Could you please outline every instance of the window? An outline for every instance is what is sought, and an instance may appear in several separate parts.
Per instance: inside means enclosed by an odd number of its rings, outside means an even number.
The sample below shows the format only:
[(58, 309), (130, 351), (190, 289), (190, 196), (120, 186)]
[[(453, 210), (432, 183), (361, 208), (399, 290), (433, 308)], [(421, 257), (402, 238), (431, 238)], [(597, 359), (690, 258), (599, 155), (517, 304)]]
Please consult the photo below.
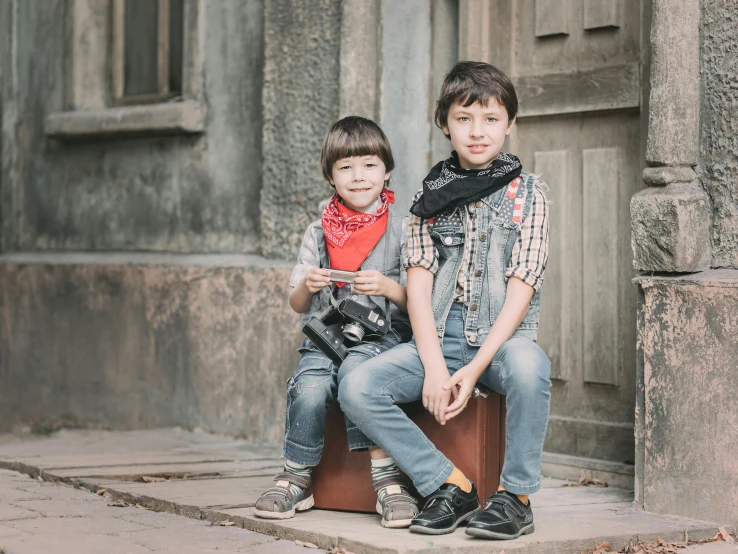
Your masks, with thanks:
[(158, 103), (183, 95), (184, 12), (184, 0), (113, 0), (112, 19), (112, 100), (115, 105)]

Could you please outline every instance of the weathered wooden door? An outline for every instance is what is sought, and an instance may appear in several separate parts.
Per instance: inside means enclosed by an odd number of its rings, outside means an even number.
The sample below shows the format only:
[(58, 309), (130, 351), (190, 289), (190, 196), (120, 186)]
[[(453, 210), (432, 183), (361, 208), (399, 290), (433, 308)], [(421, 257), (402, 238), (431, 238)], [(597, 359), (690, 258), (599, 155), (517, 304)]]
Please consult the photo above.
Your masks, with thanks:
[(633, 433), (636, 353), (636, 289), (632, 284), (629, 203), (632, 194), (641, 188), (641, 168), (645, 167), (644, 68), (647, 52), (650, 7), (647, 0), (464, 0), (460, 2), (460, 58), (489, 61), (507, 72), (515, 81), (521, 108), (517, 126), (506, 147), (520, 157), (526, 170), (541, 174), (550, 187), (551, 213), (550, 259), (544, 284), (540, 342), (551, 359), (554, 380), (550, 423), (545, 448), (544, 468), (559, 464), (611, 471), (615, 480), (626, 483), (634, 455)]

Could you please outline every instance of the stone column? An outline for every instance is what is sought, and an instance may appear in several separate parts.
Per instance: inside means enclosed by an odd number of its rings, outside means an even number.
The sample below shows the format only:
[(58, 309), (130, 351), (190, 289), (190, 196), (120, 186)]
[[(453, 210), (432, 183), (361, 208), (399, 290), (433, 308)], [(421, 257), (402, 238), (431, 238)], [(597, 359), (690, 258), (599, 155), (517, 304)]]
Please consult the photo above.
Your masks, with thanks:
[(381, 60), (381, 9), (380, 0), (343, 0), (342, 7), (340, 53), (340, 117), (355, 115), (377, 120), (379, 111), (379, 89), (378, 85)]
[(266, 257), (294, 260), (306, 227), (320, 216), (320, 201), (332, 193), (322, 174), (320, 167), (320, 150), (324, 134), (339, 115), (339, 60), (341, 24), (341, 0), (266, 0), (264, 7), (265, 37), (265, 59), (263, 101), (263, 182), (260, 204), (262, 251)]
[(653, 0), (651, 36), (652, 56), (650, 105), (647, 150), (647, 167), (642, 175), (649, 188), (634, 195), (631, 201), (632, 229), (632, 246), (634, 254), (634, 269), (642, 271), (675, 272), (693, 272), (710, 268), (710, 208), (708, 198), (701, 186), (694, 168), (697, 164), (699, 151), (699, 113), (700, 97), (699, 36), (700, 4), (691, 0)]

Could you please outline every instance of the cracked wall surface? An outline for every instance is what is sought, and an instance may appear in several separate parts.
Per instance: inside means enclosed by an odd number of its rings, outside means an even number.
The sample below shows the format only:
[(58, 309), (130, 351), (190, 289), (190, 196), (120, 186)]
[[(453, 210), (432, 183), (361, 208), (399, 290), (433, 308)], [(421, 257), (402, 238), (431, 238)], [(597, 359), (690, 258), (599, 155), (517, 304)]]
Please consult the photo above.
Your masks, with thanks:
[(680, 515), (724, 523), (731, 523), (738, 512), (738, 444), (733, 438), (738, 435), (738, 414), (736, 410), (738, 354), (736, 339), (738, 335), (738, 271), (723, 269), (703, 272), (692, 276), (639, 278), (643, 291), (641, 321), (639, 325), (639, 346), (642, 354), (644, 403), (639, 402), (636, 429), (642, 461), (638, 463), (639, 493), (636, 501), (648, 511)]
[(9, 431), (16, 423), (69, 416), (87, 426), (126, 429), (179, 425), (244, 437), (257, 442), (277, 442), (283, 435), (287, 378), (293, 373), (299, 359), (296, 350), (303, 338), (299, 328), (299, 317), (287, 305), (290, 266), (257, 258), (243, 262), (196, 265), (190, 260), (181, 265), (162, 265), (157, 254), (143, 262), (140, 255), (118, 255), (110, 260), (95, 254), (84, 263), (65, 260), (38, 263), (0, 261), (0, 418), (0, 431)]
[(700, 154), (703, 171), (702, 182), (712, 201), (713, 217), (711, 237), (713, 266), (738, 268), (738, 3), (734, 0), (702, 0), (701, 37), (702, 100)]

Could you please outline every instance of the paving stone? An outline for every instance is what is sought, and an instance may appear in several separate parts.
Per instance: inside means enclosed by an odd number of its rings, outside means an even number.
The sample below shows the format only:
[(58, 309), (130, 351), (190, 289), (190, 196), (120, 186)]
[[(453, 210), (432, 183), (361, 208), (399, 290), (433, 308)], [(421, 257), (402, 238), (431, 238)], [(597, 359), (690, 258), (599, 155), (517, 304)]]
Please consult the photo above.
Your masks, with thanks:
[(143, 546), (137, 545), (124, 538), (111, 536), (82, 534), (74, 535), (24, 535), (3, 539), (3, 545), (7, 554), (38, 554), (42, 553), (65, 554), (151, 554), (152, 550)]
[(104, 509), (109, 509), (106, 502), (102, 499), (94, 499), (90, 493), (81, 493), (85, 496), (79, 498), (74, 502), (70, 502), (69, 499), (55, 500), (43, 500), (19, 501), (14, 504), (16, 507), (24, 509), (41, 516), (46, 517), (95, 517)]
[(39, 513), (13, 505), (5, 504), (0, 506), (0, 521), (12, 521), (24, 519), (31, 519), (41, 517)]
[[(381, 528), (378, 515), (312, 510), (289, 520), (277, 521), (254, 518), (250, 506), (272, 482), (272, 470), (263, 476), (239, 477), (226, 476), (155, 483), (134, 483), (111, 479), (120, 468), (126, 472), (164, 467), (196, 470), (205, 467), (234, 467), (249, 459), (274, 469), (276, 448), (249, 445), (241, 441), (167, 429), (142, 432), (65, 432), (55, 438), (22, 443), (0, 441), (0, 459), (9, 460), (9, 451), (20, 453), (53, 476), (55, 471), (119, 492), (148, 497), (143, 500), (164, 509), (172, 506), (197, 506), (247, 524), (249, 528), (262, 531), (265, 536), (235, 527), (212, 526), (199, 520), (129, 508), (109, 508), (104, 499), (87, 492), (36, 481), (26, 477), (21, 484), (9, 477), (0, 477), (0, 492), (6, 478), (16, 490), (23, 489), (29, 494), (49, 494), (50, 515), (63, 513), (64, 502), (70, 503), (70, 513), (82, 513), (85, 517), (52, 517), (3, 523), (6, 527), (38, 536), (107, 533), (150, 551), (195, 552), (282, 552), (311, 552), (293, 544), (295, 538), (319, 544), (322, 548), (337, 544), (358, 554), (407, 552), (462, 553), (469, 552), (535, 554), (569, 554), (590, 548), (603, 539), (619, 547), (638, 535), (645, 538), (660, 536), (674, 540), (681, 539), (686, 528), (692, 539), (715, 535), (716, 525), (704, 522), (654, 515), (632, 509), (632, 492), (612, 487), (563, 487), (564, 481), (544, 478), (542, 490), (532, 496), (536, 521), (536, 533), (505, 544), (476, 540), (459, 531), (447, 536), (430, 537)], [(74, 508), (78, 502), (101, 503), (100, 511), (90, 516), (87, 504)], [(43, 511), (45, 502), (32, 498), (27, 505)], [(91, 471), (105, 471), (101, 478), (88, 476)], [(105, 549), (106, 554), (117, 554), (126, 550)], [(199, 518), (198, 509), (184, 512)], [(289, 539), (274, 542), (271, 535)], [(254, 468), (249, 461), (242, 466)]]
[(20, 536), (26, 535), (28, 534), (24, 531), (3, 525), (0, 525), (0, 545), (2, 545), (2, 541), (7, 537)]
[(738, 551), (738, 544), (729, 544), (723, 541), (716, 542), (700, 545), (694, 545), (680, 551), (686, 554), (736, 554)]
[[(33, 535), (50, 535), (59, 536), (74, 535), (83, 536), (96, 534), (111, 535), (143, 530), (147, 528), (144, 523), (135, 523), (116, 518), (102, 512), (99, 517), (65, 517), (39, 518), (5, 522), (6, 526), (25, 531)], [(105, 508), (106, 510), (114, 508)]]
[[(306, 554), (310, 552), (290, 541), (284, 540), (277, 541), (274, 537), (235, 527), (211, 526), (210, 523), (200, 522), (195, 526), (184, 527), (173, 522), (166, 528), (129, 533), (125, 536), (137, 544), (151, 549), (155, 551), (164, 551), (178, 545), (177, 553), (186, 547), (187, 551), (198, 552), (203, 552), (211, 550), (241, 552), (275, 542), (282, 548), (278, 552)], [(259, 547), (258, 552), (262, 553)]]

